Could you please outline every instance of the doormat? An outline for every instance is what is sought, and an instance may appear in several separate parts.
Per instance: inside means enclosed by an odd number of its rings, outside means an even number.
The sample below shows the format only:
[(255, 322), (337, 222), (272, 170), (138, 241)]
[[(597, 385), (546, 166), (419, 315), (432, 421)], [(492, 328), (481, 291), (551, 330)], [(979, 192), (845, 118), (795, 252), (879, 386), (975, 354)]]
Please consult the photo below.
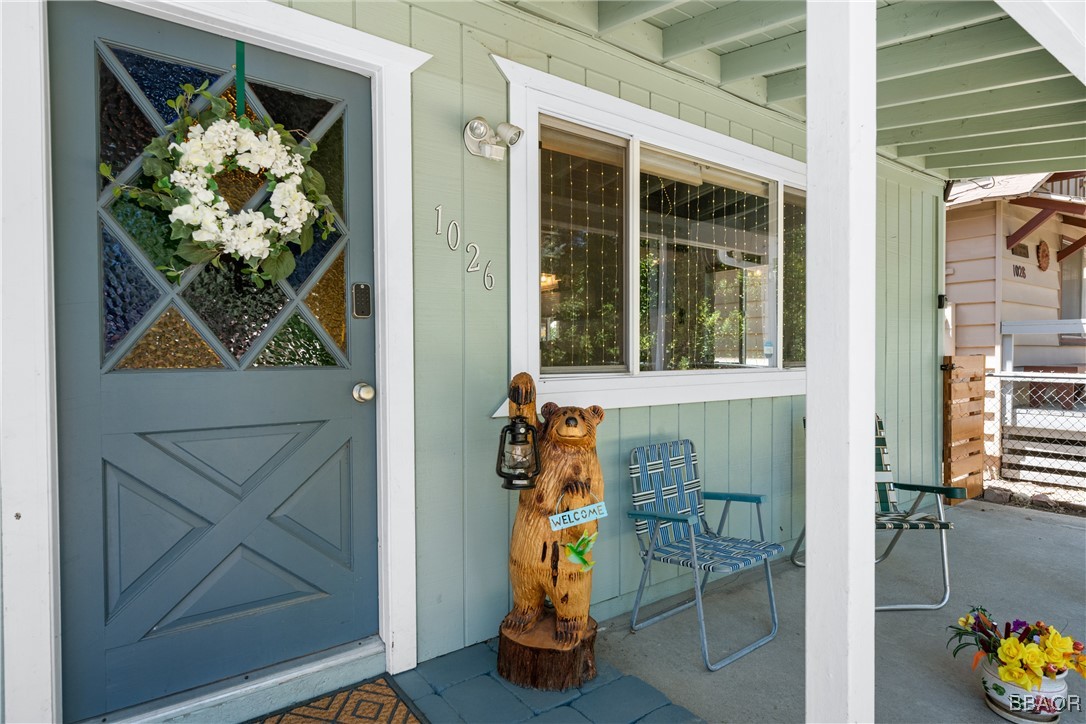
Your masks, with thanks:
[(372, 679), (256, 720), (265, 724), (301, 724), (313, 722), (333, 722), (339, 724), (352, 724), (363, 722), (406, 724), (426, 724), (428, 721), (386, 673)]

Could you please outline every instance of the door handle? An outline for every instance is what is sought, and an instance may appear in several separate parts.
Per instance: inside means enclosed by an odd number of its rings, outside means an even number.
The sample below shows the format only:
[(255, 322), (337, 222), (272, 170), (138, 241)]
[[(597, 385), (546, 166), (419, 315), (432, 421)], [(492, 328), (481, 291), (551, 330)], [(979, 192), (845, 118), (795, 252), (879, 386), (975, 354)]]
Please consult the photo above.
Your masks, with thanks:
[(352, 393), (355, 400), (360, 403), (368, 402), (374, 398), (376, 394), (375, 388), (369, 384), (364, 382), (359, 382), (354, 387)]

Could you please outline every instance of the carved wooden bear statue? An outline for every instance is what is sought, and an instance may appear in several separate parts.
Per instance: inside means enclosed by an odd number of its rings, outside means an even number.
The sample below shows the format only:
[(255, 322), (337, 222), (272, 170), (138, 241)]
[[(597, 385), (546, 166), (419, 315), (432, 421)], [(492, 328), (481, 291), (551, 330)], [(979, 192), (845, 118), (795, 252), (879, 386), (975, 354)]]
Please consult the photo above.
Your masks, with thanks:
[[(521, 491), (510, 545), (509, 568), (514, 604), (502, 623), (502, 630), (511, 635), (528, 630), (543, 614), (545, 597), (549, 597), (554, 606), (557, 620), (555, 638), (563, 649), (576, 646), (580, 641), (588, 622), (591, 593), (591, 570), (581, 563), (569, 560), (566, 544), (577, 544), (583, 534), (591, 536), (597, 532), (597, 522), (593, 521), (557, 531), (552, 531), (548, 518), (555, 513), (587, 506), (604, 499), (604, 483), (596, 449), (596, 426), (605, 418), (602, 407), (562, 407), (549, 401), (542, 408), (543, 424), (539, 436), (540, 473), (535, 480), (536, 488)], [(535, 422), (534, 408), (529, 420)], [(584, 558), (591, 560), (590, 552)]]

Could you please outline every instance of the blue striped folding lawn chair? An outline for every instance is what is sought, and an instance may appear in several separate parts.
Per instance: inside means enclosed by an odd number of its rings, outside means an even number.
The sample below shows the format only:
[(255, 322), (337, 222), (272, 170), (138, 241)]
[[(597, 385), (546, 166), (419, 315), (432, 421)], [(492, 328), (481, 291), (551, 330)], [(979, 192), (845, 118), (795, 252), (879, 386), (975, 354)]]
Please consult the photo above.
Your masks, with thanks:
[[(966, 499), (967, 495), (965, 487), (931, 486), (908, 483), (894, 483), (884, 426), (880, 417), (876, 414), (875, 437), (875, 530), (892, 530), (896, 532), (882, 554), (876, 557), (876, 564), (886, 560), (897, 544), (900, 537), (906, 530), (934, 530), (939, 532), (943, 591), (940, 599), (931, 603), (899, 603), (876, 606), (876, 611), (897, 610), (932, 610), (942, 608), (949, 601), (950, 587), (946, 535), (946, 531), (952, 529), (952, 524), (945, 516), (943, 497), (954, 499)], [(896, 493), (898, 489), (920, 493), (907, 513), (899, 509)], [(791, 562), (801, 567), (805, 564), (798, 555), (805, 537), (805, 528), (797, 540), (790, 555)], [(936, 509), (934, 513), (918, 511), (924, 496), (929, 493), (935, 495)]]
[[(712, 671), (720, 669), (773, 639), (778, 631), (778, 621), (768, 559), (785, 551), (782, 545), (765, 541), (761, 512), (765, 496), (756, 494), (703, 492), (694, 445), (689, 439), (636, 447), (631, 453), (630, 472), (633, 484), (633, 509), (627, 513), (634, 521), (644, 566), (631, 617), (631, 630), (637, 631), (696, 604), (704, 664)], [(738, 651), (714, 662), (710, 660), (702, 599), (704, 588), (712, 572), (735, 573), (760, 563), (764, 565), (772, 625), (770, 633)], [(637, 617), (653, 560), (689, 568), (693, 576), (694, 598), (639, 622)], [(755, 503), (757, 512), (760, 540), (721, 536), (732, 502)], [(715, 533), (708, 525), (705, 518), (704, 500), (724, 501), (723, 511)]]

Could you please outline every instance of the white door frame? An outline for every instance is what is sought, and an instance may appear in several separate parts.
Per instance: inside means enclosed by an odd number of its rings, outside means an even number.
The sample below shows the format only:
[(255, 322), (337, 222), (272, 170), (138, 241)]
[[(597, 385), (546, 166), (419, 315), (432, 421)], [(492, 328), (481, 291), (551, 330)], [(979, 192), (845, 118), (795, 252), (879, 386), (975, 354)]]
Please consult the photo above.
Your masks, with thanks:
[[(2, 603), (3, 721), (61, 721), (60, 588), (53, 281), (51, 173), (46, 16), (44, 0), (1, 3), (2, 55), (0, 70), (4, 89), (20, 89), (0, 100), (0, 133), (3, 144), (0, 244), (0, 454), (0, 526)], [(370, 77), (373, 91), (374, 243), (377, 399), (377, 444), (380, 636), (385, 646), (385, 668), (393, 673), (413, 668), (417, 661), (415, 539), (411, 166), (407, 152), (411, 146), (411, 75), (430, 55), (266, 0), (191, 3), (183, 0), (102, 0), (114, 5)]]

